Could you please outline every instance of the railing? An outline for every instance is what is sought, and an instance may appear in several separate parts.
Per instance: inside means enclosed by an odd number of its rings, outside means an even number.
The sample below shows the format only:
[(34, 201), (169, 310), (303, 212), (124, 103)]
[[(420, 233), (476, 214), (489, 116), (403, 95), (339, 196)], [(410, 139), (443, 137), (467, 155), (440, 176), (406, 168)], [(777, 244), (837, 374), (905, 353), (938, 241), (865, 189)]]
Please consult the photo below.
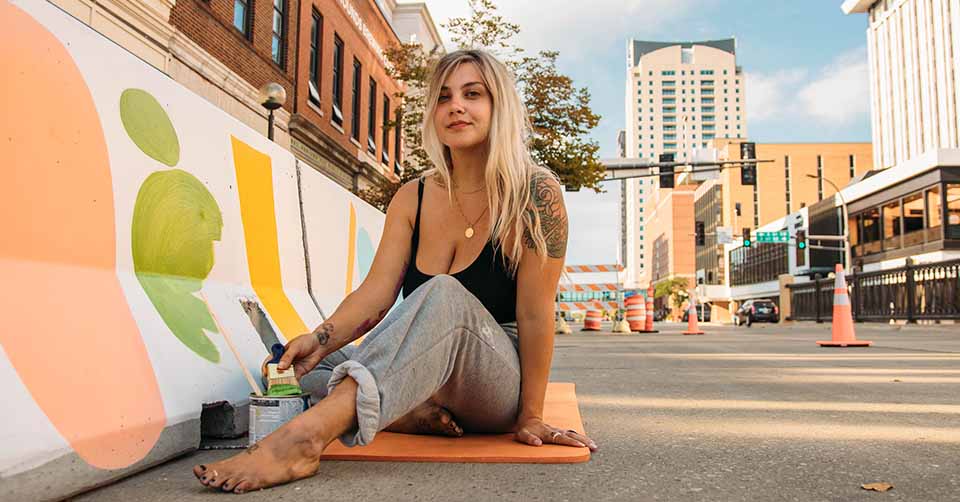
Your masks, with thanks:
[[(879, 271), (851, 274), (846, 277), (854, 321), (886, 321), (890, 319), (911, 321), (924, 320), (960, 319), (960, 260), (915, 265), (908, 259), (904, 267)], [(791, 296), (791, 311), (790, 320), (813, 320), (819, 322), (831, 320), (835, 280), (831, 278), (823, 278), (805, 283), (788, 285)]]

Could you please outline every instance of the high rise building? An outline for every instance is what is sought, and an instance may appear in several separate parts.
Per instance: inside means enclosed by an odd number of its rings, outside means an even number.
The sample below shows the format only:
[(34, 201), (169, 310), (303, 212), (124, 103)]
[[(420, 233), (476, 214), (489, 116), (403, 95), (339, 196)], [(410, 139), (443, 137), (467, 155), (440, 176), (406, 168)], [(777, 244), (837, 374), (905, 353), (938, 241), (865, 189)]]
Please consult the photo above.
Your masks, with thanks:
[[(678, 161), (692, 159), (698, 150), (709, 148), (711, 140), (718, 138), (746, 138), (745, 78), (736, 63), (736, 39), (731, 39), (691, 42), (658, 42), (631, 40), (627, 41), (625, 153), (627, 157), (657, 160), (660, 154), (672, 153)], [(672, 197), (672, 189), (659, 190), (654, 177), (627, 180), (624, 189), (626, 236), (626, 287), (644, 287), (651, 279), (652, 242), (648, 237), (645, 220), (662, 203), (673, 204), (662, 199)]]
[(866, 13), (868, 25), (866, 31), (870, 73), (871, 118), (874, 158), (879, 168), (899, 166), (933, 149), (960, 149), (960, 85), (960, 67), (957, 63), (960, 48), (960, 0), (912, 0), (902, 1), (880, 0), (847, 0), (841, 5), (845, 14)]

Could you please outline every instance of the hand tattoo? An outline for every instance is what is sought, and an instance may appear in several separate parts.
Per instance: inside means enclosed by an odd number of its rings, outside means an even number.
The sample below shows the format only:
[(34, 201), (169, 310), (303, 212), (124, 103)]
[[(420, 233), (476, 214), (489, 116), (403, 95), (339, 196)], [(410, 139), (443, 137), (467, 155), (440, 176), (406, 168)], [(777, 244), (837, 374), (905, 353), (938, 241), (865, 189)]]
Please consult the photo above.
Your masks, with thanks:
[(315, 335), (320, 345), (326, 345), (328, 341), (334, 330), (334, 326), (330, 321), (324, 323), (315, 331)]

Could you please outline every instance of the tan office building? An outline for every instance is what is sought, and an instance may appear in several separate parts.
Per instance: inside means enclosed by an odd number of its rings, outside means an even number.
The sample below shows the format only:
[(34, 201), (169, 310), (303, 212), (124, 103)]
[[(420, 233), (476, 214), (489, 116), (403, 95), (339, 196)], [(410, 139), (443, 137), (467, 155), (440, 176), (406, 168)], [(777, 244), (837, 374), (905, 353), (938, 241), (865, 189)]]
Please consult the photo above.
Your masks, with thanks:
[[(730, 228), (736, 239), (740, 239), (744, 228), (750, 228), (752, 235), (757, 228), (836, 194), (835, 184), (840, 190), (873, 168), (872, 145), (867, 142), (854, 143), (756, 143), (756, 158), (774, 161), (757, 166), (757, 185), (741, 185), (740, 170), (736, 168), (722, 170), (717, 178), (697, 185), (694, 200), (694, 218), (689, 223), (689, 232), (693, 234), (693, 221), (704, 221), (705, 245), (695, 247), (696, 259), (695, 269), (696, 283), (702, 284), (702, 299), (714, 304), (715, 320), (725, 321), (730, 297), (729, 257), (725, 256), (722, 244), (718, 246), (716, 234), (718, 226)], [(720, 159), (740, 160), (742, 140), (721, 140), (714, 141)], [(783, 260), (785, 255), (770, 255), (769, 260)]]
[[(628, 40), (627, 51), (624, 154), (628, 158), (657, 159), (660, 154), (672, 152), (677, 160), (685, 160), (697, 150), (709, 147), (710, 141), (716, 138), (746, 138), (746, 110), (744, 77), (736, 62), (736, 40), (732, 38), (722, 40), (671, 42)], [(642, 287), (652, 278), (649, 266), (653, 251), (648, 222), (650, 212), (661, 204), (661, 197), (652, 178), (629, 179), (625, 184), (625, 234), (628, 238), (625, 247), (626, 283), (627, 287)]]

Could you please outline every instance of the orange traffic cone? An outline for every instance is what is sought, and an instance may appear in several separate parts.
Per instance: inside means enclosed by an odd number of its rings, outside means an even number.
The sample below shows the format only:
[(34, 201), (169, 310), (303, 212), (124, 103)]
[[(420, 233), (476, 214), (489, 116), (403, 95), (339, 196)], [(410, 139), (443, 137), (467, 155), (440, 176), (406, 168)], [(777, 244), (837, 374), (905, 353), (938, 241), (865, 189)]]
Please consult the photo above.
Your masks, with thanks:
[(833, 307), (832, 330), (832, 341), (817, 341), (817, 344), (823, 347), (864, 347), (872, 345), (872, 341), (860, 341), (856, 340), (852, 315), (851, 303), (847, 290), (843, 268), (840, 264), (836, 264), (835, 273), (835, 289)]
[(689, 301), (688, 320), (688, 330), (682, 333), (685, 335), (702, 335), (705, 333), (699, 330), (698, 323), (696, 305), (696, 299), (694, 293), (691, 292)]
[(658, 331), (653, 329), (654, 327), (654, 288), (651, 283), (648, 287), (646, 299), (646, 309), (647, 315), (645, 325), (644, 333), (657, 333)]

